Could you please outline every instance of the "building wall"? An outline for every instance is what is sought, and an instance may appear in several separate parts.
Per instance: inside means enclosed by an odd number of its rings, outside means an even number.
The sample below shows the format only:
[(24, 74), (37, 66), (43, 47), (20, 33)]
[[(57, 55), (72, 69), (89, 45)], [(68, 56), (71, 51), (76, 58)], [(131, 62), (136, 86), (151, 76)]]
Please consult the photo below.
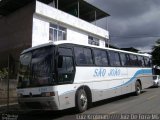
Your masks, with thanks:
[(35, 15), (34, 14), (33, 22), (32, 37), (32, 46), (36, 46), (42, 44), (50, 42), (53, 42), (49, 40), (49, 27), (50, 23), (54, 24), (58, 24), (66, 28), (67, 28), (67, 40), (70, 41), (74, 41), (76, 43), (80, 42), (86, 44), (88, 44), (88, 34), (85, 33), (72, 27), (66, 25), (55, 21), (53, 20), (46, 19), (45, 17), (43, 18), (39, 16)]
[(33, 20), (32, 36), (32, 46), (40, 45), (41, 44), (48, 43), (49, 41), (49, 22), (39, 19), (34, 17)]
[(105, 38), (101, 37), (97, 36), (99, 35), (92, 34), (90, 33), (76, 28), (65, 24), (63, 23), (57, 22), (53, 20), (48, 19), (43, 16), (43, 17), (36, 14), (35, 14), (33, 18), (33, 22), (32, 35), (32, 47), (35, 46), (46, 43), (51, 42), (53, 42), (49, 40), (49, 29), (50, 23), (55, 24), (57, 24), (66, 28), (67, 30), (67, 40), (70, 41), (75, 42), (73, 43), (78, 43), (80, 42), (82, 44), (86, 44), (84, 45), (88, 44), (88, 36), (93, 36), (99, 39), (99, 42), (100, 46), (106, 47), (105, 46)]
[(97, 38), (100, 40), (100, 46), (106, 47), (105, 46), (105, 39), (109, 39), (109, 35), (108, 31), (98, 27), (92, 24), (80, 19), (76, 17), (71, 15), (52, 7), (37, 1), (36, 4), (36, 9), (34, 15), (33, 21), (33, 25), (32, 34), (33, 34), (32, 39), (32, 46), (36, 46), (41, 44), (51, 42), (50, 40), (49, 42), (49, 27), (50, 23), (53, 23), (64, 27), (67, 28), (67, 40), (72, 41), (76, 42), (74, 43), (78, 43), (80, 42), (84, 44), (88, 44), (88, 37), (89, 35)]
[(4, 56), (2, 57), (0, 57), (0, 66), (6, 66), (7, 62), (8, 55), (10, 54), (13, 58), (13, 59), (17, 60), (19, 59), (19, 55), (22, 50), (31, 46), (32, 36), (32, 20), (33, 14), (35, 10), (35, 3), (31, 3), (22, 8), (17, 10), (14, 12), (6, 16), (0, 18), (0, 56)]
[(83, 31), (76, 30), (72, 28), (68, 28), (67, 31), (67, 40), (69, 41), (73, 41), (75, 43), (79, 43), (88, 44), (88, 35), (87, 34), (82, 32)]

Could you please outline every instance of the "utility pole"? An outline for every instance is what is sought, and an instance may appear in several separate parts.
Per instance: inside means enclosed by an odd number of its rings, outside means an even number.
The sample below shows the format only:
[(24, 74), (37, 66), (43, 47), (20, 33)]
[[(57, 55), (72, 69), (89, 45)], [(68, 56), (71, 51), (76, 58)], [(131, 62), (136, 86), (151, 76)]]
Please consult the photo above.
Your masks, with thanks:
[(7, 111), (9, 111), (9, 72), (10, 66), (9, 68), (10, 64), (10, 53), (8, 56), (8, 69), (7, 82)]

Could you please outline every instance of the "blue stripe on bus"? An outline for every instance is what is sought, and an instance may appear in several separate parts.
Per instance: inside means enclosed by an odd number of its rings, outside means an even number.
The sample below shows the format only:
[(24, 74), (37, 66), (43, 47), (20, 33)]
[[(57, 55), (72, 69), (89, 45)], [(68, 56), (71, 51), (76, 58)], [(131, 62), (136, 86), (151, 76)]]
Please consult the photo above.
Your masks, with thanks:
[(136, 77), (138, 77), (138, 75), (151, 74), (152, 73), (152, 69), (147, 69), (149, 70), (140, 69), (142, 70), (138, 70), (130, 80), (123, 84), (112, 88), (108, 88), (111, 89), (115, 89), (121, 87), (130, 83), (133, 82)]

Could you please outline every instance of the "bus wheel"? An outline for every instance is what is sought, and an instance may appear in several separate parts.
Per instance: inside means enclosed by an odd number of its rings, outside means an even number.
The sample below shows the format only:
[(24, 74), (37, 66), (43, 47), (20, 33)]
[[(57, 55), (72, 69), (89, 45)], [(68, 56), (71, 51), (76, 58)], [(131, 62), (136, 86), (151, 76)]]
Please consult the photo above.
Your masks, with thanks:
[(79, 113), (80, 112), (81, 113), (87, 110), (88, 105), (88, 101), (86, 93), (84, 89), (80, 89), (79, 91), (78, 89), (76, 100), (76, 107)]
[(135, 94), (137, 97), (140, 93), (141, 95), (141, 85), (139, 81), (136, 81), (135, 86)]

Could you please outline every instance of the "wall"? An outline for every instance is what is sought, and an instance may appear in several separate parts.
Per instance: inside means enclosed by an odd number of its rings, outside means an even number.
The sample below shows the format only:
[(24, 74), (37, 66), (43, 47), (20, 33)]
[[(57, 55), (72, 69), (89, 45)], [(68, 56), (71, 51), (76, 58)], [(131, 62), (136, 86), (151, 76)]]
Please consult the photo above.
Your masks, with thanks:
[(100, 41), (100, 46), (106, 47), (105, 46), (105, 38), (101, 37), (100, 37), (97, 35), (92, 34), (88, 32), (81, 30), (71, 26), (58, 22), (55, 21), (47, 18), (46, 17), (35, 14), (34, 13), (33, 21), (32, 38), (32, 47), (35, 46), (40, 45), (46, 43), (52, 42), (53, 41), (49, 41), (49, 27), (50, 23), (57, 24), (66, 28), (67, 28), (67, 40), (70, 41), (75, 42), (73, 43), (78, 43), (80, 42), (82, 44), (86, 44), (84, 45), (88, 44), (88, 35), (93, 36), (99, 39)]
[(33, 23), (32, 36), (32, 46), (40, 45), (41, 44), (48, 43), (49, 41), (49, 22), (44, 21), (34, 17), (33, 19)]
[(109, 36), (109, 35), (108, 31), (94, 25), (83, 20), (69, 14), (62, 11), (58, 10), (57, 9), (42, 3), (38, 1), (36, 1), (36, 6), (35, 13), (42, 16), (47, 17), (49, 19), (53, 19), (55, 21), (59, 22), (59, 21), (63, 23), (81, 30), (90, 32), (91, 33), (97, 35), (101, 37), (108, 38)]
[(73, 42), (75, 43), (88, 44), (88, 35), (86, 33), (82, 33), (82, 32), (72, 28), (68, 28), (67, 31), (67, 40), (71, 41), (75, 41)]
[(19, 55), (22, 50), (31, 46), (32, 36), (32, 17), (35, 10), (35, 3), (31, 3), (22, 8), (17, 10), (14, 12), (6, 16), (0, 18), (0, 57), (0, 67), (3, 66), (7, 66), (7, 60), (9, 53), (16, 61), (19, 59)]

